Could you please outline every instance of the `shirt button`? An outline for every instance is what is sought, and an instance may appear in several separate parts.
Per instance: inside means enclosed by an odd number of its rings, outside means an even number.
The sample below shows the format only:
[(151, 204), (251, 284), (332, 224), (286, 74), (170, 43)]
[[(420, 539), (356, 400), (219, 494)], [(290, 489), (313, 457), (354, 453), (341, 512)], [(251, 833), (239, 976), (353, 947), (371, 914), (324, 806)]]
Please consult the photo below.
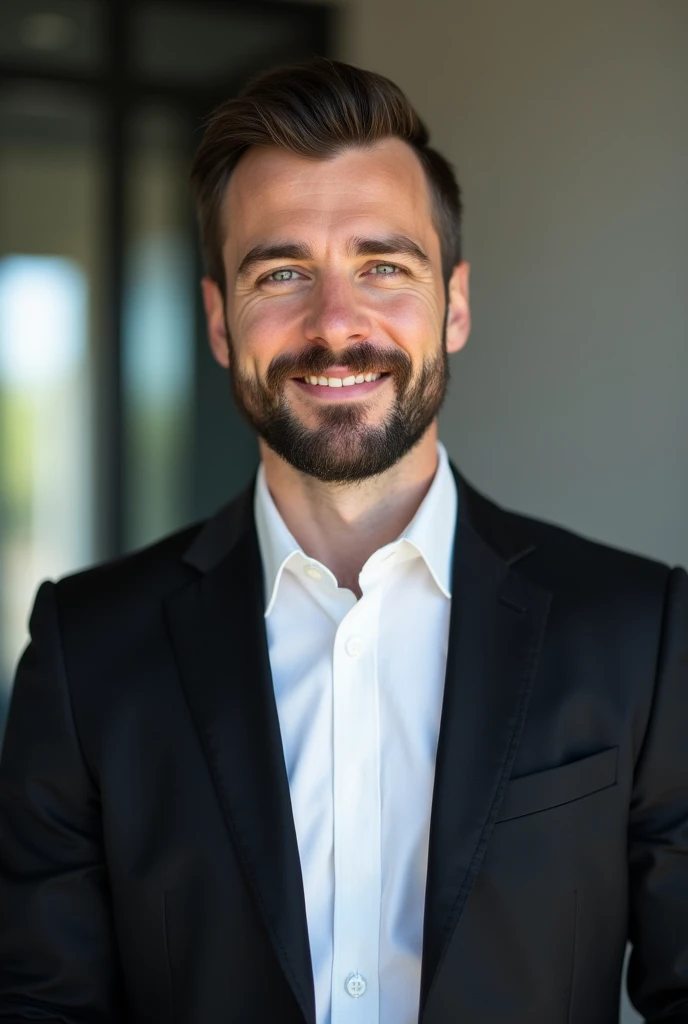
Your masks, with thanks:
[(321, 579), (322, 575), (321, 571), (315, 566), (311, 564), (304, 566), (304, 573), (312, 579), (317, 580)]
[(364, 642), (362, 637), (357, 635), (352, 635), (347, 640), (345, 644), (345, 650), (348, 655), (353, 658), (359, 657), (364, 648)]
[(358, 972), (354, 972), (348, 976), (345, 985), (348, 994), (353, 998), (358, 998), (364, 995), (367, 987), (367, 984), (363, 976)]

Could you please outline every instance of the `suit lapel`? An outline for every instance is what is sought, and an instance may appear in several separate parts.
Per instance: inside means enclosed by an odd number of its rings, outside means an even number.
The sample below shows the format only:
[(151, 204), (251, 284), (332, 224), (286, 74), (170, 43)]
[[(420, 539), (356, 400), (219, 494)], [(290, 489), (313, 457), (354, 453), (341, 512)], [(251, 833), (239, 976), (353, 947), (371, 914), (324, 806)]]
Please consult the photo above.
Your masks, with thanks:
[(460, 514), (454, 554), (450, 635), (432, 807), (425, 909), (421, 995), (421, 1020), (431, 1008), (434, 987), (442, 968), (442, 963), (477, 875), (502, 799), (520, 740), (549, 607), (550, 595), (521, 576), (512, 565), (533, 548), (518, 533), (515, 520), (475, 493), (455, 472), (459, 493)]
[(186, 558), (204, 574), (168, 601), (167, 612), (170, 634), (189, 707), (205, 752), (227, 826), (280, 965), (309, 1024), (315, 1024), (313, 983), (300, 862), (269, 662), (263, 613), (262, 568), (252, 514), (250, 491), (205, 526)]

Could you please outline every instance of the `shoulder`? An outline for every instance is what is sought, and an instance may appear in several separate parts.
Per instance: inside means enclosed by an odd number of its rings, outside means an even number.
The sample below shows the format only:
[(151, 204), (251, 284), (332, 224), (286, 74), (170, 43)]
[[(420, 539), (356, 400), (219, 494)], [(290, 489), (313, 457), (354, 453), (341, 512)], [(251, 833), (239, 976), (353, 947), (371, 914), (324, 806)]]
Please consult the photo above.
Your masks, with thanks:
[(45, 589), (52, 591), (61, 629), (83, 638), (89, 634), (101, 638), (116, 635), (140, 635), (146, 626), (159, 622), (166, 599), (180, 589), (195, 583), (216, 564), (221, 563), (252, 521), (253, 482), (247, 488), (210, 518), (188, 526), (136, 551), (62, 578), (54, 584), (46, 584)]
[(138, 550), (59, 579), (55, 585), (57, 600), (60, 606), (83, 614), (97, 606), (112, 612), (144, 602), (159, 600), (193, 577), (193, 571), (185, 564), (184, 556), (204, 526), (202, 522), (187, 527)]
[(664, 562), (585, 535), (575, 530), (544, 519), (507, 508), (477, 491), (472, 485), (462, 479), (460, 490), (468, 507), (467, 516), (472, 527), (491, 545), (513, 562), (520, 573), (555, 593), (583, 596), (610, 597), (615, 594), (619, 598), (645, 595), (655, 601), (665, 593), (671, 574), (671, 567)]
[(576, 574), (590, 570), (595, 570), (623, 577), (628, 575), (653, 577), (666, 575), (670, 567), (660, 560), (587, 535), (570, 527), (565, 527), (550, 521), (512, 511), (507, 514), (531, 536), (542, 560), (558, 567)]
[(663, 591), (671, 571), (670, 566), (662, 561), (584, 535), (574, 530), (546, 521), (515, 513), (511, 513), (533, 539), (535, 545), (530, 571), (535, 572), (552, 585), (589, 588), (592, 584), (596, 590), (613, 590), (622, 592), (643, 590), (650, 592)]
[(688, 633), (688, 577), (682, 568), (674, 568), (662, 561), (591, 538), (573, 530), (533, 516), (502, 508), (490, 501), (492, 512), (503, 534), (521, 537), (521, 554), (512, 562), (512, 570), (549, 595), (548, 637), (557, 660), (565, 652), (567, 667), (558, 660), (556, 672), (565, 678), (569, 667), (584, 664), (588, 667), (598, 663), (605, 665), (611, 679), (622, 679), (625, 687), (631, 687), (634, 678), (645, 701), (650, 699), (648, 684), (654, 685), (656, 669), (668, 638), (685, 637)]

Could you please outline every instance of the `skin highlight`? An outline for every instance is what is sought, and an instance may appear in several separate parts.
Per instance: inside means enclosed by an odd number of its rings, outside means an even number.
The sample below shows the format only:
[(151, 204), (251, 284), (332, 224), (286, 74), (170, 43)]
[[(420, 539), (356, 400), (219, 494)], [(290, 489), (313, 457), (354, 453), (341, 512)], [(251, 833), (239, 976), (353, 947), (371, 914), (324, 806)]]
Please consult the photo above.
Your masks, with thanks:
[[(366, 148), (349, 149), (326, 161), (304, 158), (275, 147), (251, 147), (241, 158), (229, 182), (224, 205), (226, 294), (208, 277), (202, 283), (211, 348), (218, 363), (230, 370), (230, 383), (239, 408), (257, 430), (268, 486), (287, 527), (307, 554), (328, 566), (340, 584), (360, 596), (358, 576), (369, 555), (404, 531), (425, 496), (437, 467), (437, 416), (448, 382), (448, 355), (463, 348), (470, 330), (467, 263), (457, 264), (448, 283), (443, 280), (439, 239), (433, 222), (430, 195), (420, 162), (407, 143), (391, 138)], [(376, 383), (360, 388), (314, 388), (298, 379), (310, 374), (347, 378), (366, 369), (387, 373)]]

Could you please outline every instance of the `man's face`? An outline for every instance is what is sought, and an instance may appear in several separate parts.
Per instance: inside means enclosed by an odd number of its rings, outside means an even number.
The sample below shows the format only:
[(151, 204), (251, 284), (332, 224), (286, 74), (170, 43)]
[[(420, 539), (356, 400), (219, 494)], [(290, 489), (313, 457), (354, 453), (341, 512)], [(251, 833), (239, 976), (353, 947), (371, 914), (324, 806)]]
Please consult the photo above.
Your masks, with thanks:
[(396, 464), (421, 438), (436, 418), (448, 384), (447, 352), (460, 349), (468, 335), (467, 265), (458, 265), (446, 290), (442, 277), (440, 245), (432, 217), (430, 196), (423, 170), (411, 147), (392, 138), (367, 149), (352, 149), (326, 161), (300, 157), (275, 147), (248, 149), (231, 177), (224, 206), (226, 303), (214, 281), (203, 280), (212, 350), (220, 363), (229, 368), (231, 387), (238, 406), (266, 444), (300, 471), (324, 481), (352, 482), (376, 475)]

